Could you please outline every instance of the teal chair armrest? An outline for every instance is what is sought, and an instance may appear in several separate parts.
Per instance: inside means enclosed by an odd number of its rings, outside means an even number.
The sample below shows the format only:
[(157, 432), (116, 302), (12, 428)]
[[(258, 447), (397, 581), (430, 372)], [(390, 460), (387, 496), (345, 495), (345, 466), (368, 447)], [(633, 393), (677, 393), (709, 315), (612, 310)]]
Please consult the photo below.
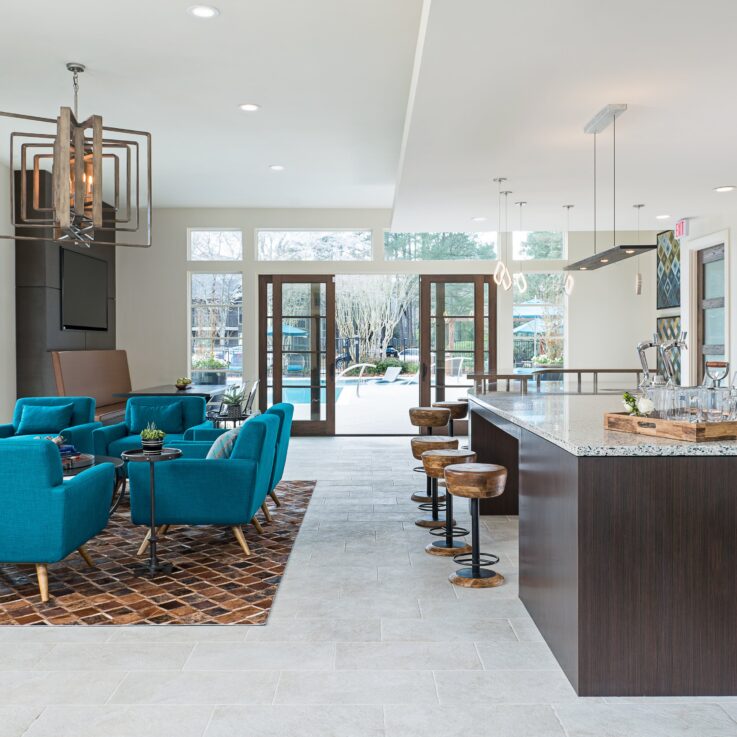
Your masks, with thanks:
[(93, 447), (93, 451), (95, 455), (105, 456), (109, 455), (108, 450), (109, 444), (128, 435), (129, 431), (125, 422), (112, 425), (99, 427), (92, 431)]
[(210, 442), (200, 442), (194, 441), (182, 440), (180, 441), (167, 442), (166, 447), (178, 448), (183, 451), (182, 459), (205, 459), (212, 445)]
[[(155, 464), (156, 502), (156, 524), (208, 525), (213, 524), (232, 525), (248, 523), (254, 514), (254, 490), (257, 473), (257, 465), (254, 461), (226, 459), (218, 460), (180, 459), (174, 461)], [(133, 524), (150, 524), (149, 463), (129, 463), (128, 470), (130, 482), (131, 518)]]
[(211, 444), (219, 437), (227, 431), (226, 429), (214, 428), (192, 428), (185, 433), (184, 439), (188, 441), (206, 442)]
[(94, 453), (93, 435), (93, 431), (104, 426), (99, 422), (91, 422), (70, 427), (62, 430), (59, 434), (64, 437), (65, 441), (69, 444), (74, 445), (76, 449), (86, 453)]
[(13, 424), (0, 424), (0, 439), (5, 438), (12, 437), (15, 433), (15, 428)]
[(193, 426), (186, 429), (183, 436), (184, 440), (192, 440), (196, 439), (195, 434), (201, 431), (212, 431), (220, 433), (221, 431), (215, 429), (212, 421), (209, 420), (202, 423)]

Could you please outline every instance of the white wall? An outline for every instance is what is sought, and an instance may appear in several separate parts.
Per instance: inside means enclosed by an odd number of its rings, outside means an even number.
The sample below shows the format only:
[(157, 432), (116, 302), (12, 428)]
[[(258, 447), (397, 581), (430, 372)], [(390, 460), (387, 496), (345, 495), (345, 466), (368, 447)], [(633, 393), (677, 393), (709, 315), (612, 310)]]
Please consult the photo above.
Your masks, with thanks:
[[(390, 222), (389, 210), (161, 209), (154, 211), (153, 246), (149, 249), (118, 248), (117, 255), (117, 344), (128, 351), (133, 384), (140, 387), (172, 382), (176, 377), (188, 373), (188, 320), (187, 309), (188, 269), (224, 271), (242, 268), (244, 277), (244, 369), (246, 375), (257, 376), (257, 275), (277, 273), (305, 274), (334, 273), (476, 273), (493, 271), (493, 261), (383, 262), (383, 232)], [(644, 289), (641, 297), (634, 295), (634, 262), (609, 266), (598, 272), (576, 275), (576, 288), (569, 299), (567, 365), (588, 368), (637, 367), (636, 344), (655, 330), (655, 255), (641, 256)], [(259, 227), (308, 228), (365, 228), (373, 231), (374, 262), (256, 262), (255, 257), (255, 229)], [(244, 263), (187, 264), (187, 227), (242, 228), (244, 236)], [(506, 370), (512, 366), (512, 295), (499, 291), (499, 368)], [(570, 234), (570, 258), (579, 258), (591, 253), (593, 241), (589, 233)], [(560, 270), (561, 262), (519, 262), (514, 268), (529, 271)], [(606, 234), (600, 236), (600, 244), (609, 243)], [(642, 234), (643, 242), (653, 234)], [(633, 234), (621, 233), (628, 240)]]
[[(11, 418), (16, 396), (15, 309), (15, 240), (0, 239), (0, 423), (8, 422)], [(9, 169), (5, 166), (0, 164), (0, 234), (7, 234), (11, 233), (9, 202)]]

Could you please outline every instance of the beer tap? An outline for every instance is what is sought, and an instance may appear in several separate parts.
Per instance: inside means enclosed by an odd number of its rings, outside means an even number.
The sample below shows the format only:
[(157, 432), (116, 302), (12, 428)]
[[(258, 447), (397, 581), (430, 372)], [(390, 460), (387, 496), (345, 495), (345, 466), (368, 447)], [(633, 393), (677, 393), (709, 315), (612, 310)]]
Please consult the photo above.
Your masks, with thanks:
[(640, 388), (644, 388), (649, 387), (652, 383), (650, 375), (650, 371), (647, 360), (646, 351), (651, 348), (655, 348), (659, 350), (661, 343), (660, 339), (657, 333), (653, 333), (652, 340), (641, 341), (637, 346), (637, 350), (642, 368), (643, 377), (640, 383)]

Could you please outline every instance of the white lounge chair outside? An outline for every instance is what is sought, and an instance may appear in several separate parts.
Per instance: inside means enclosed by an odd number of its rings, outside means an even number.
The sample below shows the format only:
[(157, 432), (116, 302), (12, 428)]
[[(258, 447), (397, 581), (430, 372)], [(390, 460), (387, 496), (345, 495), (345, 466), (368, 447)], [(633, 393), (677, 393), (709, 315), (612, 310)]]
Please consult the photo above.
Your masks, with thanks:
[(385, 373), (382, 378), (378, 379), (377, 383), (394, 383), (399, 377), (403, 368), (399, 367), (391, 366), (386, 369)]

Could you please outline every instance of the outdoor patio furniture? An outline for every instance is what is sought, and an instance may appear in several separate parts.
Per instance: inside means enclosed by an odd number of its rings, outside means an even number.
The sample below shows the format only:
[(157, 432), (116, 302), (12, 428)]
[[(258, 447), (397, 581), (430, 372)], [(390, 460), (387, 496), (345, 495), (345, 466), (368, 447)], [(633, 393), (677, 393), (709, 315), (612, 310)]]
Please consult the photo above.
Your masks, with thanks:
[(402, 367), (396, 367), (392, 366), (387, 368), (383, 376), (379, 379), (378, 379), (377, 383), (394, 383), (399, 377), (402, 371)]

